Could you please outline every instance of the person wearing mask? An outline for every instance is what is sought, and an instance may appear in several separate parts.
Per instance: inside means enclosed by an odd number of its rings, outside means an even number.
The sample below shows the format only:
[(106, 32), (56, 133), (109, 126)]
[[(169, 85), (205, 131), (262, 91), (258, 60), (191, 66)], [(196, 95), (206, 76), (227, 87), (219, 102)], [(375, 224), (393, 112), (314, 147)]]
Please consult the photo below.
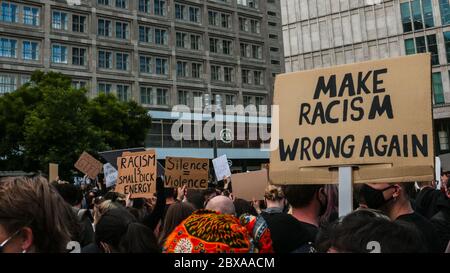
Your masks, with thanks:
[(64, 253), (69, 251), (66, 248), (68, 244), (74, 237), (74, 232), (76, 232), (78, 223), (76, 216), (71, 208), (45, 178), (38, 176), (33, 178), (23, 177), (16, 177), (2, 178), (0, 181), (0, 252), (7, 253), (26, 253), (30, 252), (53, 253)]
[(160, 236), (159, 243), (162, 246), (169, 235), (180, 223), (192, 214), (196, 210), (191, 203), (187, 202), (179, 202), (171, 205), (167, 211), (166, 217), (165, 217), (162, 231)]
[(124, 208), (122, 207), (118, 207), (107, 210), (101, 217), (95, 227), (96, 233), (95, 238), (97, 245), (102, 251), (104, 253), (158, 253), (159, 249), (157, 245), (156, 239), (151, 230), (147, 227), (137, 222), (135, 217)]
[(361, 192), (368, 207), (374, 209), (380, 210), (386, 214), (392, 221), (405, 221), (413, 224), (421, 233), (426, 244), (427, 251), (432, 252), (444, 252), (444, 249), (441, 249), (440, 245), (441, 245), (439, 238), (435, 229), (429, 220), (413, 210), (408, 193), (414, 188), (414, 183), (394, 183), (390, 184), (386, 183), (377, 183), (375, 184), (364, 184), (361, 189)]

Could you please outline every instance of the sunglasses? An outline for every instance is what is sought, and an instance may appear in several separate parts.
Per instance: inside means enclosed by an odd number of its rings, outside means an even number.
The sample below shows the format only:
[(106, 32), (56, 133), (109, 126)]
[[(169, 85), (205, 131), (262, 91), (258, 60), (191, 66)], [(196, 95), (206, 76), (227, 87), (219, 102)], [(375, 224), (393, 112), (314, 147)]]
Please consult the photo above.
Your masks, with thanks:
[(17, 235), (20, 233), (21, 229), (20, 229), (13, 233), (13, 234), (0, 244), (0, 253), (3, 253), (4, 251), (5, 246)]

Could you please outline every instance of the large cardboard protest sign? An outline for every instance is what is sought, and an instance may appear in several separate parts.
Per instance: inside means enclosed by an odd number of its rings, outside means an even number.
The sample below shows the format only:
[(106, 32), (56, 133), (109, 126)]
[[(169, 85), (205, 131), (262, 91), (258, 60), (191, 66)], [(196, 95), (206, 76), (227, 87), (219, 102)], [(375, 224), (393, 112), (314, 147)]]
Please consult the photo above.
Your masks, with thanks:
[(224, 179), (224, 177), (228, 177), (231, 176), (231, 172), (227, 157), (225, 154), (223, 155), (218, 157), (212, 160), (213, 165), (217, 181), (218, 180), (219, 181)]
[(128, 195), (129, 193), (131, 198), (151, 198), (156, 190), (156, 156), (154, 150), (147, 150), (149, 151), (130, 153), (125, 153), (120, 157), (117, 158), (118, 175), (116, 184), (115, 191), (121, 193)]
[(84, 151), (78, 160), (75, 164), (75, 167), (80, 171), (87, 175), (90, 179), (95, 179), (98, 174), (99, 173), (100, 173), (103, 167), (103, 164), (88, 153)]
[(292, 73), (277, 76), (275, 85), (274, 104), (279, 106), (279, 120), (272, 120), (279, 123), (279, 139), (271, 138), (278, 143), (278, 148), (270, 153), (270, 181), (275, 184), (304, 184), (337, 183), (337, 168), (332, 167), (347, 166), (354, 166), (353, 181), (357, 183), (376, 182), (432, 181), (433, 177), (434, 160), (432, 124), (431, 77), (431, 66), (429, 53), (410, 56), (360, 63), (316, 70)]
[(181, 187), (185, 185), (189, 188), (204, 189), (208, 188), (209, 164), (209, 159), (199, 158), (168, 157), (166, 157), (165, 164), (165, 187)]
[(238, 198), (250, 201), (254, 198), (256, 200), (264, 200), (265, 190), (268, 184), (268, 174), (266, 169), (261, 170), (257, 171), (243, 173), (231, 174), (231, 181), (233, 190), (233, 194)]

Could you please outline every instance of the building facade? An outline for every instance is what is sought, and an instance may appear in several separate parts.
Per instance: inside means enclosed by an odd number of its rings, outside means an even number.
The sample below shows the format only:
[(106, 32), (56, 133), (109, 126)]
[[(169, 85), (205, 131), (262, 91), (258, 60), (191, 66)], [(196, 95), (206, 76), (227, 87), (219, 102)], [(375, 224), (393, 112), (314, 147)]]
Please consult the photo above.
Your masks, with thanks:
[(450, 7), (449, 0), (281, 0), (281, 5), (286, 72), (297, 71), (363, 61), (393, 57), (426, 52), (430, 52), (432, 56), (432, 74), (436, 152), (440, 154), (450, 152), (449, 142), (450, 126)]
[[(192, 107), (195, 98), (201, 97), (205, 104), (238, 105), (270, 105), (272, 100), (274, 75), (284, 72), (284, 61), (282, 41), (280, 1), (276, 0), (125, 0), (74, 0), (10, 1), (0, 0), (0, 95), (14, 90), (29, 80), (31, 74), (35, 69), (59, 71), (72, 77), (74, 86), (87, 88), (89, 96), (94, 97), (101, 93), (114, 93), (121, 101), (134, 100), (146, 107), (153, 118), (153, 126), (147, 139), (146, 146), (161, 149), (161, 154), (176, 155), (187, 153), (180, 148), (211, 148), (211, 142), (192, 142), (174, 141), (170, 136), (170, 128), (175, 120), (170, 114), (173, 106), (180, 104)], [(230, 148), (249, 149), (254, 148), (248, 140), (246, 145), (232, 142)], [(260, 154), (252, 157), (268, 157)]]

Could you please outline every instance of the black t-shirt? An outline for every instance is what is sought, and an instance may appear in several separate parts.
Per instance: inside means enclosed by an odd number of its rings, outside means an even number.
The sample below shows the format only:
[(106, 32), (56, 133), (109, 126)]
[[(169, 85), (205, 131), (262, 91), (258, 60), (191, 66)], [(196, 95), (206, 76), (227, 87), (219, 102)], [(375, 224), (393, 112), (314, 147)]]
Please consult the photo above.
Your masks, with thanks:
[(424, 241), (426, 242), (428, 251), (433, 253), (444, 252), (440, 248), (440, 243), (439, 238), (437, 232), (429, 220), (417, 213), (415, 211), (414, 213), (402, 215), (397, 218), (396, 221), (400, 220), (403, 221), (408, 222), (412, 224), (422, 233)]
[(314, 242), (318, 232), (318, 228), (316, 226), (303, 222), (299, 221), (291, 215), (284, 213), (271, 213), (263, 212), (261, 215), (267, 223), (271, 236), (273, 247), (275, 253), (305, 252), (309, 252)]

